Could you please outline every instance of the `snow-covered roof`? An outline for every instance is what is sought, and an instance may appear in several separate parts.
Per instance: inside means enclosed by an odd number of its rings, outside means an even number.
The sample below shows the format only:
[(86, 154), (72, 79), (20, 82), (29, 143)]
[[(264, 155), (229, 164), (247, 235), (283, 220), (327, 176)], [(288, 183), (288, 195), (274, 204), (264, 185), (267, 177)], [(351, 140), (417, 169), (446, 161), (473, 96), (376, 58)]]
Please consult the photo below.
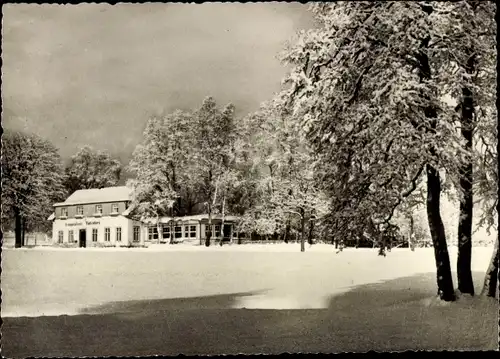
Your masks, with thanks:
[(55, 213), (53, 213), (46, 219), (49, 221), (51, 221), (55, 219)]
[(77, 190), (71, 195), (63, 202), (54, 204), (54, 206), (59, 206), (79, 204), (87, 204), (96, 203), (113, 202), (126, 201), (131, 200), (131, 194), (132, 190), (126, 186), (117, 186), (115, 187), (109, 187), (98, 189), (89, 189)]
[[(208, 220), (208, 214), (201, 214), (197, 215), (186, 216), (176, 217), (173, 218), (176, 221), (190, 221), (195, 220), (199, 221), (204, 220)], [(235, 221), (239, 220), (239, 217), (231, 215), (227, 215), (224, 217), (226, 221)], [(160, 223), (167, 223), (171, 221), (172, 217), (161, 217), (160, 219)], [(143, 222), (148, 223), (156, 223), (156, 218), (150, 218), (143, 220)], [(212, 214), (212, 219), (220, 220), (222, 219), (222, 215), (218, 214)]]

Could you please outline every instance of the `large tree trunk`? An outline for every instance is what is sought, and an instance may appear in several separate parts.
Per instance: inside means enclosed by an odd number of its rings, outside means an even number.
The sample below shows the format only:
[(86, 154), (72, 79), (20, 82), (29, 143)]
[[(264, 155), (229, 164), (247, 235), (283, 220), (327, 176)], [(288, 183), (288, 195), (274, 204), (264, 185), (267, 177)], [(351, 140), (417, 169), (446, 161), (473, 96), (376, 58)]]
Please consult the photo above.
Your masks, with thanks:
[[(458, 288), (460, 292), (474, 295), (474, 287), (472, 278), (471, 267), (472, 235), (473, 207), (473, 193), (472, 189), (473, 173), (472, 159), (468, 159), (468, 163), (464, 164), (460, 169), (460, 186), (462, 191), (462, 195), (460, 203), (460, 212), (458, 230), (458, 257), (457, 266)], [(472, 94), (469, 88), (462, 88), (463, 95), (461, 121), (461, 134), (465, 141), (465, 150), (471, 155), (473, 148), (473, 118), (474, 114)], [(468, 65), (467, 71), (469, 74), (470, 68)]]
[(497, 236), (495, 243), (494, 251), (486, 274), (481, 295), (485, 295), (494, 298), (496, 294), (497, 288), (499, 288), (499, 259), (500, 261), (499, 252), (499, 240)]
[(15, 248), (19, 248), (22, 247), (22, 225), (21, 220), (22, 222), (20, 211), (16, 209), (15, 210), (14, 212), (15, 216)]
[(433, 244), (435, 258), (437, 270), (437, 278), (438, 294), (440, 298), (445, 301), (451, 301), (455, 300), (455, 296), (451, 272), (451, 268), (447, 246), (444, 227), (440, 213), (440, 197), (441, 189), (439, 172), (432, 166), (428, 163), (426, 167), (427, 175), (427, 214), (431, 236)]
[[(438, 294), (441, 300), (448, 301), (455, 301), (455, 296), (451, 272), (451, 268), (444, 227), (440, 213), (440, 200), (441, 188), (439, 171), (430, 164), (426, 164), (427, 182), (427, 216), (434, 250), (437, 272), (437, 278)], [(416, 54), (419, 62), (419, 75), (422, 82), (431, 80), (431, 69), (429, 59), (425, 50), (429, 46), (430, 36), (428, 36), (422, 40), (422, 52)], [(423, 109), (429, 124), (427, 128), (427, 133), (433, 135), (436, 133), (437, 121), (437, 109), (431, 105)], [(433, 158), (437, 158), (435, 148), (431, 147), (429, 151)], [(436, 94), (423, 94), (430, 101), (430, 96), (436, 96)]]

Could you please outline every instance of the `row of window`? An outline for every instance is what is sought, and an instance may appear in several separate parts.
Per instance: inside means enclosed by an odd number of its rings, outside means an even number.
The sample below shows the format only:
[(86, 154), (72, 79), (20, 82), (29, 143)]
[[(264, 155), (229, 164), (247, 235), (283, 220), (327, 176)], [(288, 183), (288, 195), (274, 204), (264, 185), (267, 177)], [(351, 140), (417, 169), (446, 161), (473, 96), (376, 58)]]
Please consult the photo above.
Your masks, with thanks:
[[(133, 242), (139, 242), (140, 238), (140, 227), (136, 225), (133, 229)], [(104, 229), (104, 242), (111, 242), (111, 230), (109, 226)], [(115, 238), (116, 242), (122, 242), (122, 227), (116, 227), (115, 234)], [(68, 230), (68, 243), (74, 243), (78, 241), (75, 238), (74, 230)], [(93, 227), (92, 232), (92, 242), (98, 242), (98, 229)], [(58, 243), (64, 243), (64, 231), (60, 230), (62, 231), (58, 231)]]
[[(196, 226), (184, 226), (184, 238), (196, 238)], [(148, 227), (148, 239), (151, 240), (158, 239), (158, 229), (155, 225), (154, 227)], [(171, 238), (171, 230), (170, 226), (163, 226), (162, 231), (162, 238), (167, 239)], [(182, 226), (174, 226), (174, 238), (183, 238)]]
[[(84, 207), (80, 205), (76, 207), (76, 216), (83, 216), (84, 214)], [(94, 214), (102, 215), (103, 211), (102, 208), (102, 204), (99, 204), (95, 205), (95, 210)], [(114, 214), (118, 214), (119, 212), (119, 207), (118, 203), (113, 203), (111, 213)], [(68, 208), (66, 207), (61, 207), (61, 217), (68, 217)]]
[[(196, 225), (189, 226), (185, 225), (184, 228), (184, 235), (183, 237), (182, 226), (174, 226), (174, 239), (185, 237), (183, 238), (196, 238), (197, 234)], [(159, 235), (157, 226), (148, 227), (148, 240), (157, 240)], [(171, 239), (171, 226), (162, 226), (162, 239)], [(221, 237), (221, 225), (212, 225), (212, 232), (215, 232), (215, 237)], [(206, 224), (205, 235), (207, 237), (210, 231), (210, 226)]]

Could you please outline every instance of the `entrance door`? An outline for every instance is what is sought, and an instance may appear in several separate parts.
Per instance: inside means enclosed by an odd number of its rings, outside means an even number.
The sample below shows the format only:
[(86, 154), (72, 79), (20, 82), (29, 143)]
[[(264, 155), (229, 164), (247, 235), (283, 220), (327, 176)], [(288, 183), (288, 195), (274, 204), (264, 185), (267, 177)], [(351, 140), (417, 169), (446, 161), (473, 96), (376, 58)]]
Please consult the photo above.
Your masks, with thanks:
[(223, 239), (226, 241), (230, 240), (231, 236), (231, 225), (225, 224), (223, 230)]
[(79, 246), (83, 248), (87, 247), (86, 246), (86, 230), (84, 229), (80, 229), (79, 234)]

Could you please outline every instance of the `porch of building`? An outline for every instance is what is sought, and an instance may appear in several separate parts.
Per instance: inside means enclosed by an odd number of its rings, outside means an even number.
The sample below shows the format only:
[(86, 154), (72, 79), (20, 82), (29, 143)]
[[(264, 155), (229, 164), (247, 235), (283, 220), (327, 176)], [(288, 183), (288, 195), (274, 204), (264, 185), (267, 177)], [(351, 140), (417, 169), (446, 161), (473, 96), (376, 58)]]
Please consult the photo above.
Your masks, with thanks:
[(237, 232), (236, 225), (239, 218), (235, 216), (224, 216), (224, 223), (221, 215), (212, 215), (212, 224), (210, 229), (208, 214), (202, 214), (200, 215), (178, 217), (162, 217), (158, 219), (149, 219), (144, 221), (145, 227), (145, 242), (150, 244), (161, 243), (167, 244), (171, 242), (178, 243), (182, 242), (203, 243), (211, 231), (211, 239), (217, 242), (222, 240), (229, 242), (236, 240), (240, 234)]

